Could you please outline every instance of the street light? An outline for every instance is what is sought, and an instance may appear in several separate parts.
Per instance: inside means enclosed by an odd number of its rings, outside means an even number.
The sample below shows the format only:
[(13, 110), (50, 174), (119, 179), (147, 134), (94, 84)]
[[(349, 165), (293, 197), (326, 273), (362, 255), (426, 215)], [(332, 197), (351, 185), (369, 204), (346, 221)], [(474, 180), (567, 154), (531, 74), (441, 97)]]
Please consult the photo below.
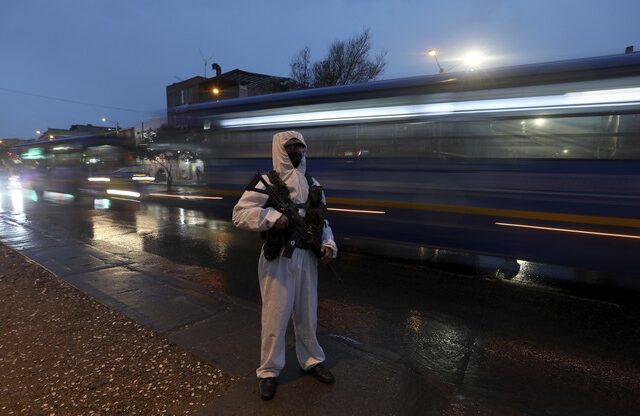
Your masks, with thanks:
[(103, 122), (108, 122), (114, 124), (116, 127), (116, 135), (119, 135), (119, 124), (117, 121), (113, 121), (105, 117), (102, 117), (101, 120)]
[(464, 65), (471, 70), (478, 68), (485, 59), (485, 55), (479, 51), (475, 50), (473, 51), (469, 51), (463, 58)]
[(219, 99), (221, 90), (216, 86), (217, 87), (213, 87), (211, 90), (212, 95), (216, 98), (215, 99), (216, 103)]
[[(474, 70), (478, 68), (483, 61), (487, 58), (481, 51), (474, 50), (467, 53), (463, 57), (460, 61), (447, 69), (446, 72), (450, 71), (458, 66), (458, 65), (463, 64), (466, 68), (470, 70)], [(428, 55), (434, 58), (439, 70), (440, 75), (441, 74), (445, 73), (445, 69), (441, 66), (437, 58), (438, 52), (436, 49), (430, 49), (426, 51)]]
[(442, 74), (445, 72), (444, 69), (440, 64), (437, 57), (437, 50), (435, 49), (429, 49), (427, 52), (428, 55), (434, 58), (439, 70), (439, 73)]

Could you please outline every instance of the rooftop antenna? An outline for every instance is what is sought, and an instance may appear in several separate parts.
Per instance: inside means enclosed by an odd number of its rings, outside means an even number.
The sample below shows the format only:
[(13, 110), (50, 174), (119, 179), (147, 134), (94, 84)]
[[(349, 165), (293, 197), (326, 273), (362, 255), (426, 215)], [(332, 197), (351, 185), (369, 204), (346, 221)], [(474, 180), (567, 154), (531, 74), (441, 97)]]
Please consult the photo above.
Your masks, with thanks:
[(200, 48), (198, 50), (203, 61), (204, 67), (204, 78), (207, 78), (207, 69), (209, 61), (213, 58), (213, 54), (208, 58), (205, 59), (205, 58)]

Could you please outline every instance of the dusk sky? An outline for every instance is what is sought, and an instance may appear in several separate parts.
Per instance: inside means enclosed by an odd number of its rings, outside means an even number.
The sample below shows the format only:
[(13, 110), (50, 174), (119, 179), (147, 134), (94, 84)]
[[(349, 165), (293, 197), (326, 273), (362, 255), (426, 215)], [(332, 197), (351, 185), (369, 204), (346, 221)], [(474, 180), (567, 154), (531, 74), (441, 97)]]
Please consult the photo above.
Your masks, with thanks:
[(67, 128), (72, 124), (110, 125), (100, 122), (101, 117), (112, 119), (127, 127), (162, 116), (165, 110), (165, 85), (205, 73), (202, 55), (209, 58), (207, 76), (211, 76), (210, 63), (218, 63), (224, 72), (237, 68), (248, 71), (288, 77), (290, 58), (306, 45), (310, 46), (313, 60), (323, 57), (332, 41), (351, 38), (369, 27), (374, 51), (386, 50), (388, 66), (381, 78), (385, 79), (438, 73), (436, 65), (424, 52), (430, 48), (438, 48), (443, 67), (453, 66), (456, 58), (471, 49), (481, 50), (489, 57), (485, 66), (500, 66), (622, 53), (629, 44), (640, 50), (640, 0), (490, 0), (486, 1), (342, 0), (307, 1), (279, 0), (264, 1), (162, 0), (0, 0), (0, 138), (34, 138), (36, 129)]

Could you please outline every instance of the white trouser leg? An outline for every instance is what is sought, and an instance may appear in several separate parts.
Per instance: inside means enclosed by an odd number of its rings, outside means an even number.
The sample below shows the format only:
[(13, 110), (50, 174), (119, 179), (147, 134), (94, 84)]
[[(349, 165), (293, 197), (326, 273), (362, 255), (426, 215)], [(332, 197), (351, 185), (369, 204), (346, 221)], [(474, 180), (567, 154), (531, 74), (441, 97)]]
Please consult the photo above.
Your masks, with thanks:
[(285, 364), (285, 336), (288, 323), (293, 309), (294, 295), (294, 279), (290, 272), (292, 260), (280, 257), (268, 262), (261, 253), (258, 267), (260, 288), (262, 297), (261, 364), (256, 373), (259, 378), (277, 377)]
[(296, 282), (293, 316), (294, 327), (296, 336), (296, 352), (297, 358), (302, 369), (306, 370), (318, 363), (323, 362), (325, 358), (324, 352), (318, 342), (316, 333), (317, 325), (317, 260), (310, 250), (300, 250), (300, 261), (294, 265), (300, 266), (299, 273), (299, 278)]

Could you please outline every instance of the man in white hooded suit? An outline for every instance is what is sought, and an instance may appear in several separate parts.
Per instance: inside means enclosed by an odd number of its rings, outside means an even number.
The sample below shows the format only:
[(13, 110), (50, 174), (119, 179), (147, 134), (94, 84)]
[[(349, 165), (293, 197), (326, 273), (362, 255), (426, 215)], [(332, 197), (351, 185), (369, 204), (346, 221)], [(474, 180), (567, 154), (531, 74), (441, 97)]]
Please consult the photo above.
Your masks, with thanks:
[[(261, 398), (266, 401), (274, 397), (276, 386), (276, 380), (285, 363), (285, 335), (289, 319), (293, 318), (296, 341), (296, 355), (302, 369), (324, 383), (334, 383), (334, 377), (322, 364), (326, 357), (316, 337), (317, 317), (317, 256), (307, 248), (295, 248), (290, 258), (283, 257), (281, 249), (271, 261), (265, 257), (264, 245), (259, 260), (258, 271), (262, 302), (261, 364), (256, 371)], [(302, 135), (296, 131), (277, 132), (273, 137), (272, 148), (273, 168), (288, 190), (290, 200), (298, 206), (306, 204), (309, 193), (309, 180), (306, 176), (306, 143)], [(245, 191), (233, 210), (233, 224), (240, 228), (253, 231), (284, 230), (289, 229), (289, 219), (274, 208), (267, 206), (269, 197), (259, 192)], [(337, 249), (329, 223), (323, 220), (321, 241), (321, 261), (326, 264), (336, 257)], [(268, 175), (264, 175), (265, 182), (275, 185)], [(298, 208), (299, 215), (305, 216), (305, 208)], [(259, 183), (257, 187), (264, 189), (264, 185)], [(320, 185), (313, 179), (312, 185)], [(322, 204), (326, 203), (322, 193)]]

